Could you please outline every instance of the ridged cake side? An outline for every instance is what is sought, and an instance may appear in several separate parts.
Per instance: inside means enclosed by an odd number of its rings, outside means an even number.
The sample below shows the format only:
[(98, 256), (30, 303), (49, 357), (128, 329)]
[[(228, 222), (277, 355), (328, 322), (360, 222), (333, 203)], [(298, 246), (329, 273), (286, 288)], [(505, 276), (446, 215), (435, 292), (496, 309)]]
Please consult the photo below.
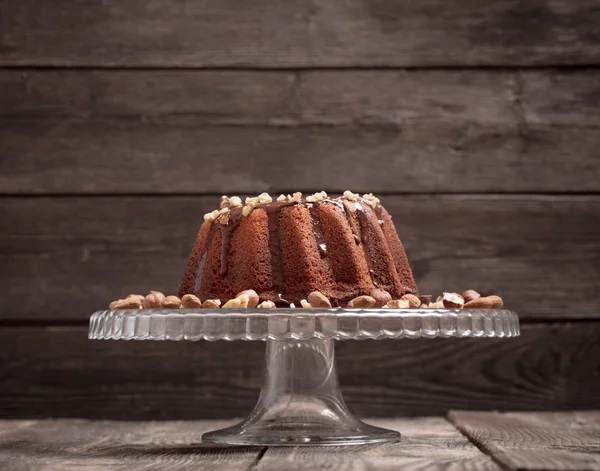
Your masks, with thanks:
[(380, 204), (361, 198), (329, 198), (321, 196), (318, 200), (310, 199), (285, 200), (225, 208), (215, 214), (203, 223), (189, 258), (178, 295), (195, 294), (201, 299), (230, 300), (243, 290), (254, 289), (262, 301), (273, 301), (278, 305), (297, 304), (311, 292), (317, 290), (329, 298), (333, 306), (344, 306), (356, 296), (372, 294), (374, 290), (384, 290), (396, 299), (407, 293), (418, 293), (405, 252), (389, 215)]

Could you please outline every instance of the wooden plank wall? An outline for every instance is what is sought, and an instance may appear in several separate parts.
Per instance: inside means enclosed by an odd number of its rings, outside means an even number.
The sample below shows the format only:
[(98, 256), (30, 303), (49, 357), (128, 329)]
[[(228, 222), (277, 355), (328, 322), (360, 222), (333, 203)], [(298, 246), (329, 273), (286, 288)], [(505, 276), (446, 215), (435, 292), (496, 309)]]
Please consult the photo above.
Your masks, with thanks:
[(404, 0), (220, 1), (194, 2), (180, 0), (77, 2), (62, 0), (6, 0), (0, 3), (0, 293), (0, 417), (78, 416), (100, 418), (223, 418), (248, 413), (260, 386), (261, 344), (142, 344), (86, 341), (88, 315), (114, 298), (151, 289), (174, 292), (203, 214), (217, 204), (219, 195), (299, 190), (374, 191), (393, 215), (423, 293), (470, 288), (500, 294), (525, 323), (520, 339), (505, 341), (346, 342), (339, 345), (340, 373), (349, 405), (360, 414), (375, 416), (442, 414), (449, 408), (518, 410), (591, 409), (600, 407), (600, 308), (597, 295), (600, 276), (600, 0)]

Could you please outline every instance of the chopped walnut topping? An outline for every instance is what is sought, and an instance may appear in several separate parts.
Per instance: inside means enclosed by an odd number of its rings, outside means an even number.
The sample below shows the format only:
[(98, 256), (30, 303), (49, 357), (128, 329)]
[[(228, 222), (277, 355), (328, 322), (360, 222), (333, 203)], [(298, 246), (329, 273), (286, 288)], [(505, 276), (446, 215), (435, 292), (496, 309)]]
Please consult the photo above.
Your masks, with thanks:
[(345, 190), (343, 194), (344, 198), (345, 198), (350, 201), (358, 201), (359, 199), (359, 195), (352, 192), (348, 190)]
[(307, 301), (305, 299), (301, 299), (300, 302), (302, 308), (312, 308), (311, 304)]
[(277, 199), (278, 202), (288, 203), (292, 204), (293, 203), (299, 202), (302, 198), (302, 193), (300, 192), (296, 192), (292, 195), (288, 194), (287, 195), (281, 194)]
[(219, 215), (220, 211), (219, 210), (215, 210), (213, 211), (204, 215), (204, 220), (207, 221), (215, 221)]
[(247, 197), (245, 200), (245, 204), (248, 205), (257, 205), (259, 202), (257, 197)]
[(307, 197), (305, 201), (312, 203), (321, 201), (327, 198), (328, 196), (326, 192), (322, 191), (320, 192), (315, 193), (312, 195)]
[(380, 202), (381, 201), (377, 198), (371, 193), (367, 194), (364, 194), (362, 197), (366, 204), (367, 204), (373, 208), (375, 208)]
[(246, 204), (243, 208), (242, 213), (243, 217), (247, 217), (253, 210), (255, 206), (254, 204)]
[(221, 209), (219, 212), (218, 222), (222, 225), (226, 225), (229, 221), (230, 217), (230, 209), (228, 207)]
[(257, 198), (258, 202), (262, 204), (263, 203), (268, 203), (272, 202), (272, 200), (271, 196), (267, 193), (261, 193)]
[(237, 196), (234, 196), (229, 199), (229, 203), (230, 207), (238, 207), (242, 206), (242, 202), (241, 198)]

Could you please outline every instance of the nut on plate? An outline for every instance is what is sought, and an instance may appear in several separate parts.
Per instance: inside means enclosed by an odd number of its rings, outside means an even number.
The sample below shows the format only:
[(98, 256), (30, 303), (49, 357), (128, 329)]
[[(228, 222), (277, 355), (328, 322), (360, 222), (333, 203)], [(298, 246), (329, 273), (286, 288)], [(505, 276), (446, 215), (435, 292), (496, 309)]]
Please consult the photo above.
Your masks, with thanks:
[(275, 303), (271, 301), (262, 301), (257, 307), (257, 308), (266, 309), (272, 309), (276, 307)]
[(317, 308), (330, 308), (332, 307), (331, 303), (328, 298), (318, 291), (312, 291), (308, 296), (308, 301), (312, 307)]
[(446, 308), (441, 300), (439, 301), (433, 302), (428, 305), (427, 307), (431, 309), (441, 309)]
[(115, 307), (116, 310), (127, 309), (140, 309), (142, 305), (141, 301), (137, 298), (126, 298), (126, 299), (118, 301)]
[(487, 296), (487, 298), (492, 304), (492, 308), (495, 309), (499, 309), (503, 307), (503, 301), (500, 297), (495, 295), (490, 295), (492, 296)]
[(401, 300), (407, 301), (409, 305), (408, 307), (412, 308), (416, 308), (420, 307), (422, 303), (418, 297), (412, 294), (405, 294), (405, 295), (401, 297)]
[(187, 294), (182, 297), (181, 302), (183, 308), (190, 309), (195, 308), (199, 308), (203, 305), (202, 304), (199, 298), (192, 294)]
[(254, 308), (258, 305), (259, 301), (259, 297), (256, 291), (249, 289), (251, 290), (245, 290), (241, 292), (236, 295), (236, 298), (238, 298), (242, 295), (247, 295), (248, 297), (248, 303), (247, 307), (250, 308)]
[(229, 300), (223, 306), (223, 308), (247, 308), (248, 306), (249, 300), (249, 296), (246, 294), (242, 294), (237, 297)]
[(300, 303), (303, 309), (304, 308), (312, 308), (312, 305), (306, 300), (301, 298)]
[(423, 305), (428, 306), (431, 302), (432, 296), (430, 295), (418, 295), (418, 299), (420, 300), (422, 306)]
[(445, 308), (462, 308), (464, 305), (464, 300), (462, 296), (456, 293), (448, 293), (444, 292), (441, 301)]
[(219, 308), (221, 305), (221, 301), (218, 299), (207, 299), (202, 303), (201, 307), (204, 308), (214, 308), (212, 309)]
[(494, 309), (502, 307), (503, 303), (501, 299), (497, 296), (488, 296), (486, 297), (480, 297), (472, 300), (465, 304), (464, 308), (477, 309)]
[(175, 296), (168, 296), (163, 300), (162, 304), (162, 308), (180, 308), (181, 306), (181, 300), (179, 297)]
[(131, 298), (138, 299), (142, 305), (145, 298), (143, 295), (135, 294), (128, 294), (125, 299)]
[(463, 298), (465, 303), (467, 303), (471, 301), (480, 297), (482, 296), (476, 291), (470, 289), (463, 292), (462, 295)]
[(347, 307), (352, 308), (369, 308), (374, 306), (376, 302), (374, 298), (370, 296), (363, 295), (355, 298), (348, 302)]
[(378, 288), (374, 288), (370, 293), (370, 296), (375, 299), (376, 302), (374, 306), (378, 308), (382, 307), (392, 300), (392, 297), (390, 293), (382, 289)]
[(151, 291), (144, 299), (142, 304), (143, 308), (147, 309), (154, 308), (161, 308), (162, 304), (165, 299), (165, 295), (163, 293), (155, 291)]
[(491, 309), (493, 305), (493, 303), (486, 298), (488, 297), (480, 297), (472, 300), (466, 303), (465, 302), (464, 308), (473, 309)]
[(401, 300), (392, 300), (387, 303), (384, 307), (387, 308), (402, 309), (406, 309), (410, 307), (410, 304), (408, 300), (404, 299), (399, 299)]

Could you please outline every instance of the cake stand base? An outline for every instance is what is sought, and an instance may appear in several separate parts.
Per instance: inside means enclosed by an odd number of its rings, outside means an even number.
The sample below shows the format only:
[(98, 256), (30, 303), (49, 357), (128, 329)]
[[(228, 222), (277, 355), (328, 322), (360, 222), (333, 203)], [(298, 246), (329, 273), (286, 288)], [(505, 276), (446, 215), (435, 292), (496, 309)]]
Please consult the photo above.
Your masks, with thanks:
[(476, 337), (485, 338), (511, 338), (519, 335), (519, 317), (511, 311), (490, 309), (286, 309), (250, 309), (154, 309), (99, 311), (90, 316), (89, 339), (142, 340), (263, 340), (267, 340), (265, 381), (257, 405), (249, 417), (237, 426), (205, 434), (203, 440), (209, 443), (245, 445), (338, 445), (379, 443), (399, 440), (399, 433), (366, 425), (354, 417), (346, 407), (339, 389), (334, 353), (334, 340)]
[(333, 339), (285, 340), (272, 340), (267, 340), (265, 382), (256, 406), (248, 418), (236, 426), (203, 434), (203, 442), (210, 443), (244, 445), (338, 445), (367, 444), (397, 441), (401, 438), (398, 432), (375, 427), (365, 424), (353, 416), (344, 403), (339, 387), (334, 352), (334, 343)]

